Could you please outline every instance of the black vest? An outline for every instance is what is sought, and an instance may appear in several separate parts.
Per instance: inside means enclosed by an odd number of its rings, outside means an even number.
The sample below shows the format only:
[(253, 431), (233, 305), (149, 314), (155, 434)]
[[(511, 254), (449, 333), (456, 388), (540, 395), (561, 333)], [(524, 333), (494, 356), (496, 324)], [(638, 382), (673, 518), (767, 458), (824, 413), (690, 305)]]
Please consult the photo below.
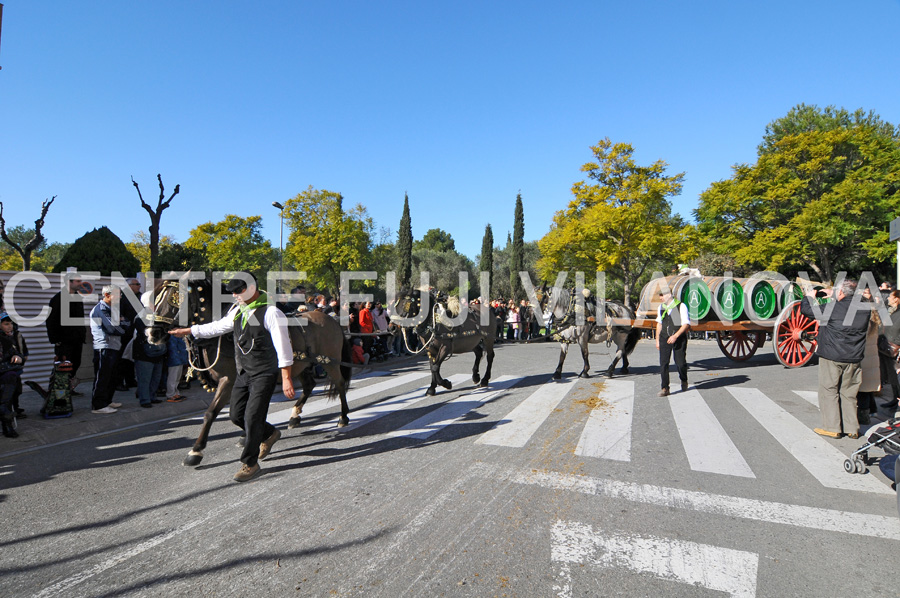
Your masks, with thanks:
[(246, 327), (241, 328), (242, 317), (239, 310), (234, 321), (235, 360), (238, 372), (245, 372), (251, 376), (263, 373), (270, 373), (278, 369), (278, 358), (270, 333), (264, 328), (264, 315), (268, 305), (262, 305), (253, 310), (248, 317)]
[[(663, 318), (661, 329), (661, 338), (667, 338), (675, 334), (678, 330), (685, 322), (681, 322), (681, 304), (673, 306)], [(683, 337), (686, 340), (687, 335), (684, 335), (677, 340), (681, 341)]]

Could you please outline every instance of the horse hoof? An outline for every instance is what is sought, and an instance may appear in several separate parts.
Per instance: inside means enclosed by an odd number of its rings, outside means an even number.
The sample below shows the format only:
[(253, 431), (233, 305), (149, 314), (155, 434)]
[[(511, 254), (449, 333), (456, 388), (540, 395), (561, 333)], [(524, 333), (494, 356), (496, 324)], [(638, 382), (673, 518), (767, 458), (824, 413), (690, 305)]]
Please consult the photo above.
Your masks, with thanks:
[(288, 422), (288, 429), (292, 429), (297, 428), (299, 427), (301, 422), (301, 418), (297, 417), (291, 417)]
[(447, 381), (446, 379), (441, 382), (441, 386), (445, 387), (444, 388), (449, 390), (452, 389), (452, 384), (448, 379)]
[(554, 372), (552, 379), (556, 380), (560, 380), (561, 378), (561, 373), (559, 372)]
[(489, 383), (489, 380), (487, 379), (483, 379), (479, 385), (479, 386), (483, 388), (488, 387)]
[(620, 373), (621, 371), (621, 374), (625, 375), (629, 374), (629, 369), (627, 368), (621, 368)]
[(477, 384), (481, 381), (481, 377), (477, 374), (474, 374), (472, 378), (473, 382), (473, 383)]
[(183, 461), (183, 466), (196, 467), (202, 461), (203, 455), (202, 453), (198, 453), (192, 450), (185, 458)]
[(436, 392), (434, 387), (431, 387), (427, 389), (425, 394), (429, 396), (433, 396), (437, 393)]
[(591, 377), (589, 373), (585, 372), (581, 372), (578, 377), (581, 378), (589, 378)]
[(349, 423), (349, 419), (347, 418), (340, 418), (338, 423), (338, 427), (345, 427), (350, 424)]

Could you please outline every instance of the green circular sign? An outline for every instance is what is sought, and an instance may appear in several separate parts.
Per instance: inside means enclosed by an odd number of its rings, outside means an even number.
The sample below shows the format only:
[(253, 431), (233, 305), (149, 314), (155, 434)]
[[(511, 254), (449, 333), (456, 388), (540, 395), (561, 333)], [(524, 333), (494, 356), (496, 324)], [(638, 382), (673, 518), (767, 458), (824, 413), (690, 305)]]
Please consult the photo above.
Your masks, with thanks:
[(716, 301), (719, 308), (719, 313), (722, 318), (726, 320), (733, 321), (740, 317), (743, 312), (744, 303), (743, 290), (740, 284), (733, 280), (724, 280), (718, 287), (716, 294)]
[(751, 287), (745, 290), (748, 313), (752, 313), (757, 319), (766, 319), (771, 318), (775, 311), (776, 305), (776, 295), (774, 290), (770, 283), (762, 280), (749, 280), (747, 284)]
[(781, 289), (780, 302), (781, 308), (796, 300), (799, 300), (803, 298), (803, 292), (800, 286), (794, 282), (789, 282)]
[(711, 294), (708, 286), (702, 279), (696, 278), (692, 278), (685, 283), (681, 292), (681, 301), (686, 304), (691, 320), (698, 321), (706, 317), (711, 307)]

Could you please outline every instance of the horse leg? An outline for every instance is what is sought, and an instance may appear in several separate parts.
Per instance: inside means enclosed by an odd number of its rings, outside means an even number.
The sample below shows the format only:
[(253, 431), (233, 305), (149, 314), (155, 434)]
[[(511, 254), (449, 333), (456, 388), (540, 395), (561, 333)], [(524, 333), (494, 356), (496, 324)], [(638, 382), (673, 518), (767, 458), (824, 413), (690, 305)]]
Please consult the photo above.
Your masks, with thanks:
[(480, 387), (487, 387), (491, 377), (492, 370), (492, 366), (494, 358), (493, 341), (485, 341), (486, 363), (486, 369), (485, 374), (481, 381)]
[(585, 335), (584, 341), (580, 345), (581, 350), (584, 363), (583, 369), (581, 373), (579, 374), (579, 378), (588, 378), (592, 376), (590, 376), (589, 353), (589, 341), (588, 343), (589, 336)]
[(312, 365), (303, 370), (300, 375), (300, 380), (302, 388), (302, 394), (297, 400), (291, 412), (291, 416), (288, 422), (288, 428), (293, 429), (300, 426), (302, 409), (312, 392), (315, 386), (315, 381), (312, 375)]
[(475, 360), (473, 368), (473, 375), (472, 377), (473, 383), (478, 384), (481, 380), (480, 373), (479, 375), (480, 363), (482, 358), (483, 352), (481, 345), (477, 345), (473, 350), (475, 356)]
[(620, 371), (621, 374), (626, 375), (629, 373), (629, 364), (627, 355), (626, 355), (623, 350), (622, 361), (622, 367)]
[(552, 377), (553, 379), (557, 380), (561, 379), (561, 374), (563, 366), (565, 360), (567, 355), (568, 345), (567, 343), (560, 343), (560, 355), (558, 365)]
[(219, 379), (216, 392), (212, 401), (204, 414), (204, 418), (200, 433), (187, 457), (183, 461), (183, 465), (187, 466), (196, 467), (202, 461), (203, 453), (207, 443), (212, 424), (224, 407), (227, 401), (230, 397), (233, 380), (226, 376)]
[(343, 377), (339, 363), (333, 362), (322, 365), (331, 381), (331, 387), (329, 390), (329, 396), (333, 398), (335, 391), (341, 399), (341, 413), (338, 423), (338, 427), (345, 427), (349, 422), (347, 415), (349, 411), (346, 401), (346, 381)]
[(623, 351), (619, 349), (614, 356), (612, 361), (609, 366), (605, 374), (607, 378), (611, 378), (614, 376), (614, 372), (615, 368), (622, 356)]

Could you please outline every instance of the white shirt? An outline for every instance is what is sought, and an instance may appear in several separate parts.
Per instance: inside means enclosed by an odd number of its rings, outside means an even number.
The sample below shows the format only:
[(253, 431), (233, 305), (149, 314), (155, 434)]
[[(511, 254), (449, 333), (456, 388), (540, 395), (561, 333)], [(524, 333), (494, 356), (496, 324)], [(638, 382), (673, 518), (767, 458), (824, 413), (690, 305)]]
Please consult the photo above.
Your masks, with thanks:
[[(293, 363), (293, 352), (290, 337), (287, 331), (288, 323), (286, 316), (274, 306), (270, 306), (265, 309), (263, 326), (270, 333), (277, 355), (279, 368), (290, 367)], [(221, 320), (205, 324), (191, 326), (191, 335), (198, 339), (218, 337), (233, 331), (235, 318), (239, 316), (239, 307), (236, 303)]]

